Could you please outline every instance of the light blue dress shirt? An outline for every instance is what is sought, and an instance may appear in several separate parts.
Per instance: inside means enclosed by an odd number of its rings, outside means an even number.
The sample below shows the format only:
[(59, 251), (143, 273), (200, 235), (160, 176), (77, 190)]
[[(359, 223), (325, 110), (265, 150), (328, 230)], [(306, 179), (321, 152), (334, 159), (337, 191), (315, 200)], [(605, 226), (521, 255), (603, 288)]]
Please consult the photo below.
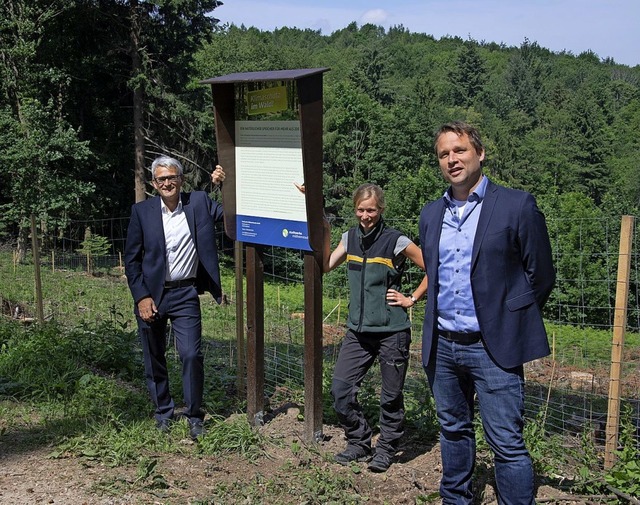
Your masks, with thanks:
[[(449, 189), (444, 195), (446, 207), (443, 220), (439, 245), (438, 286), (438, 297), (437, 301), (438, 315), (438, 326), (440, 330), (460, 332), (476, 332), (480, 330), (476, 314), (470, 279), (471, 260), (474, 239), (488, 181), (487, 177), (483, 176), (479, 185), (469, 196), (466, 202), (457, 202), (451, 197)], [(463, 209), (460, 216), (458, 211), (462, 205)]]

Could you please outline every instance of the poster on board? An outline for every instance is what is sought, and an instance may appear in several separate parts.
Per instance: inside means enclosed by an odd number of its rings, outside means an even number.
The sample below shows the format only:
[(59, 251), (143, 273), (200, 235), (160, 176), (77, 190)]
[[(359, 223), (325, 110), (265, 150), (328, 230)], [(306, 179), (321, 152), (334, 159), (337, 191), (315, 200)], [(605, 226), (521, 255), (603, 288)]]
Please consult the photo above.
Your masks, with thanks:
[(237, 240), (245, 242), (307, 250), (311, 250), (308, 239), (308, 228), (304, 193), (298, 188), (304, 184), (301, 138), (299, 121), (235, 121), (236, 189), (236, 214)]

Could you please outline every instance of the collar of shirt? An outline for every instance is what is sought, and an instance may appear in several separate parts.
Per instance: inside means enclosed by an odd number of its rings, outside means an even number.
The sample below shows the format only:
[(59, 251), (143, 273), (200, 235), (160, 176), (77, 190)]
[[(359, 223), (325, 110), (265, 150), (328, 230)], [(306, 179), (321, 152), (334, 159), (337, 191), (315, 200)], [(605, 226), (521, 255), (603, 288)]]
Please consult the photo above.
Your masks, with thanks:
[(161, 206), (161, 210), (163, 214), (169, 214), (169, 215), (177, 213), (181, 211), (182, 211), (182, 205), (181, 196), (180, 194), (179, 202), (174, 211), (170, 211), (163, 200), (161, 199), (160, 198)]
[[(482, 179), (476, 188), (469, 196), (467, 200), (469, 202), (476, 202), (480, 203), (484, 198), (488, 184), (489, 179), (484, 175), (482, 175)], [(443, 196), (447, 205), (450, 207), (452, 207), (456, 205), (451, 194), (451, 186), (445, 192)]]

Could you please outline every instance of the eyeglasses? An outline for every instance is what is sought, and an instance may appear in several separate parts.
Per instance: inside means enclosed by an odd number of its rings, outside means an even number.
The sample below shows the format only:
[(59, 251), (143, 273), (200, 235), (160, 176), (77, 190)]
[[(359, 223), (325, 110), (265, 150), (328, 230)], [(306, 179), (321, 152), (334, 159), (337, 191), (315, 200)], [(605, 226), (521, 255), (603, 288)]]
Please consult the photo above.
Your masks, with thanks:
[(166, 183), (175, 183), (179, 181), (182, 177), (181, 175), (174, 175), (170, 176), (167, 176), (157, 177), (153, 179), (155, 183), (159, 185), (163, 185)]

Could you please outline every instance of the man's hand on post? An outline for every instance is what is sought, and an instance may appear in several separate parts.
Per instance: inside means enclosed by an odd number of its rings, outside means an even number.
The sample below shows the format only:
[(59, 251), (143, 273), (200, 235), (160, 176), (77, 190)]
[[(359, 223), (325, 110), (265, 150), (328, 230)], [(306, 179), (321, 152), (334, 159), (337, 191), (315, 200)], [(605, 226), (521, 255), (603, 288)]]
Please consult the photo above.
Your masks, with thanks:
[(226, 175), (222, 166), (217, 164), (214, 170), (211, 175), (211, 180), (214, 185), (218, 185), (222, 183), (225, 179)]

